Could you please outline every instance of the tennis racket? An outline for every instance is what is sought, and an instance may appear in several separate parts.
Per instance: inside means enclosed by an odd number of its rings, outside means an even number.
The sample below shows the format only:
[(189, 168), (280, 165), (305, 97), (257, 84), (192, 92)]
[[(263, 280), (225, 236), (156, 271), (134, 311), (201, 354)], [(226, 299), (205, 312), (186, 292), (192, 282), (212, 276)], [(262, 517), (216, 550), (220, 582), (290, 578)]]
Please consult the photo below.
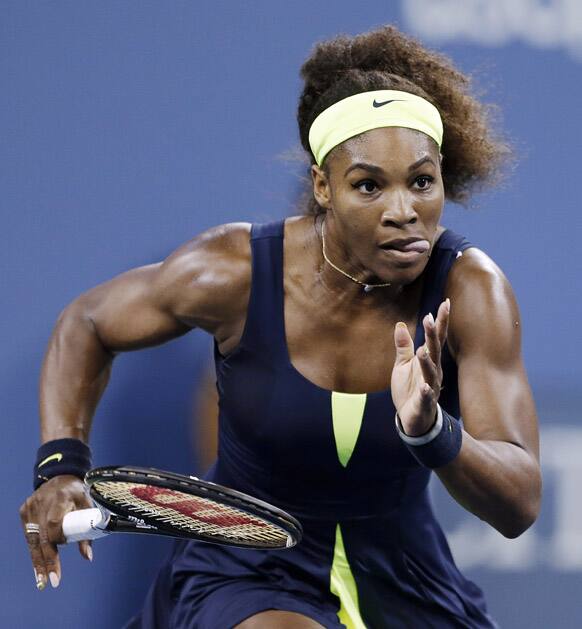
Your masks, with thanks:
[(302, 540), (302, 525), (286, 512), (243, 493), (198, 478), (147, 468), (114, 466), (96, 468), (86, 473), (85, 480), (96, 507), (71, 512), (65, 515), (62, 525), (63, 533), (67, 543), (99, 538), (114, 532), (151, 534), (193, 539), (219, 544), (255, 549), (279, 549), (292, 547)]

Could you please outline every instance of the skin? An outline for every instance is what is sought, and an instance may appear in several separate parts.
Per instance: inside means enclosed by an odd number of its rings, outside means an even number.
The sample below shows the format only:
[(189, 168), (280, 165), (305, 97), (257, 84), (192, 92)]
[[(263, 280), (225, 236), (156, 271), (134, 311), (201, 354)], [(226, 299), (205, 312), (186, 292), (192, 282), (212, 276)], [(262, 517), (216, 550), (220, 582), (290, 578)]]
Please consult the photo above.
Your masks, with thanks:
[[(291, 362), (304, 376), (322, 388), (355, 393), (378, 391), (389, 387), (404, 430), (409, 435), (425, 434), (434, 423), (442, 379), (440, 356), (445, 339), (458, 366), (460, 403), (464, 422), (463, 446), (455, 461), (435, 471), (456, 501), (508, 537), (517, 537), (538, 517), (541, 490), (536, 412), (521, 359), (519, 315), (511, 287), (498, 267), (481, 250), (469, 249), (453, 264), (436, 320), (423, 318), (427, 344), (415, 353), (412, 342), (428, 254), (406, 262), (377, 246), (387, 240), (415, 236), (434, 244), (444, 229), (439, 225), (445, 198), (436, 143), (417, 131), (399, 128), (374, 129), (335, 148), (322, 167), (312, 166), (314, 193), (319, 204), (327, 210), (325, 218), (299, 217), (286, 220), (284, 246), (285, 329)], [(181, 247), (163, 263), (132, 270), (80, 296), (61, 315), (49, 344), (41, 375), (41, 424), (43, 441), (66, 436), (88, 441), (92, 415), (106, 385), (115, 353), (160, 344), (199, 326), (214, 336), (223, 355), (235, 349), (242, 335), (251, 284), (250, 225), (234, 224), (213, 229)], [(39, 522), (41, 535), (27, 537), (39, 584), (45, 584), (50, 571), (60, 580), (57, 544), (63, 541), (59, 523), (66, 512), (90, 504), (79, 480), (61, 475), (45, 483), (21, 506), (21, 522)], [(315, 621), (290, 612), (270, 610), (253, 616), (239, 625), (242, 629), (261, 629), (274, 626), (319, 627)], [(364, 293), (361, 286), (334, 270), (322, 257), (322, 226), (325, 231), (326, 256), (338, 266), (361, 281), (375, 283), (391, 282), (391, 286)], [(365, 353), (367, 369), (361, 369), (358, 357)], [(80, 551), (87, 557), (88, 543)], [(386, 417), (388, 430), (394, 418)]]

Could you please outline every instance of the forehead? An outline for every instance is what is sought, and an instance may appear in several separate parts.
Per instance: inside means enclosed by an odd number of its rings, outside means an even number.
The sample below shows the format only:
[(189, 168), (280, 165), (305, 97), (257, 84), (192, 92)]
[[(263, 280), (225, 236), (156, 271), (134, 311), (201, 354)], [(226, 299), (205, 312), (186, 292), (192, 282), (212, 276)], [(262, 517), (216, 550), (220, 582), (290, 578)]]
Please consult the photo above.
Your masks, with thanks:
[(330, 168), (338, 167), (345, 168), (356, 162), (361, 162), (373, 163), (386, 168), (392, 168), (400, 166), (406, 168), (428, 154), (438, 163), (439, 151), (437, 144), (425, 134), (416, 130), (400, 127), (385, 127), (371, 130), (349, 139), (337, 147), (329, 154), (327, 162)]

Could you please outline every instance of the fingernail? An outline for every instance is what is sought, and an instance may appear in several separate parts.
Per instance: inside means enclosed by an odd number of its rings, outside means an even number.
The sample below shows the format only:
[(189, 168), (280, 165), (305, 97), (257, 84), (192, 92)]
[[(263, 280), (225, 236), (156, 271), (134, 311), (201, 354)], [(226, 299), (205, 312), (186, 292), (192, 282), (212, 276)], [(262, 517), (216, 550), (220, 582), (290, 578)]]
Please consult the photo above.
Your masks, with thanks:
[(427, 345), (425, 345), (424, 348), (424, 352), (426, 356), (429, 356), (430, 354), (429, 349)]
[(37, 589), (41, 591), (44, 589), (45, 585), (44, 579), (42, 574), (38, 573), (37, 572), (35, 568), (34, 572), (35, 576), (35, 580)]
[(92, 548), (91, 546), (87, 546), (86, 549), (86, 555), (89, 561), (92, 562), (93, 560), (93, 553)]
[(57, 588), (60, 582), (59, 576), (54, 572), (50, 572), (49, 574), (49, 578), (51, 585), (53, 588)]
[(428, 320), (430, 324), (434, 324), (434, 318), (432, 313), (429, 313), (428, 316)]
[(407, 327), (405, 323), (403, 322), (398, 322), (396, 325), (396, 327), (402, 328), (406, 328)]
[(447, 297), (445, 301), (447, 308), (447, 309), (450, 313), (451, 304), (450, 303), (450, 299), (448, 298)]

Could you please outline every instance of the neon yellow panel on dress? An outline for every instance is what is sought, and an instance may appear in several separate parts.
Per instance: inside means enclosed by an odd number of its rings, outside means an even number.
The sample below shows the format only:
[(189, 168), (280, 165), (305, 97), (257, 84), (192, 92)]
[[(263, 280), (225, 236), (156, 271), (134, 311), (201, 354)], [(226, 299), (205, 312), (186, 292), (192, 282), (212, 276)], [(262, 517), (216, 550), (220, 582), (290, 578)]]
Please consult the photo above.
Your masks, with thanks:
[(331, 399), (332, 407), (332, 417), (334, 434), (338, 456), (341, 464), (346, 467), (355, 447), (360, 430), (366, 402), (366, 394), (351, 394), (332, 391)]
[(358, 596), (356, 584), (345, 552), (340, 526), (338, 524), (336, 528), (336, 536), (333, 561), (331, 570), (330, 587), (331, 592), (340, 598), (340, 609), (338, 613), (339, 620), (349, 629), (367, 629), (359, 612)]

